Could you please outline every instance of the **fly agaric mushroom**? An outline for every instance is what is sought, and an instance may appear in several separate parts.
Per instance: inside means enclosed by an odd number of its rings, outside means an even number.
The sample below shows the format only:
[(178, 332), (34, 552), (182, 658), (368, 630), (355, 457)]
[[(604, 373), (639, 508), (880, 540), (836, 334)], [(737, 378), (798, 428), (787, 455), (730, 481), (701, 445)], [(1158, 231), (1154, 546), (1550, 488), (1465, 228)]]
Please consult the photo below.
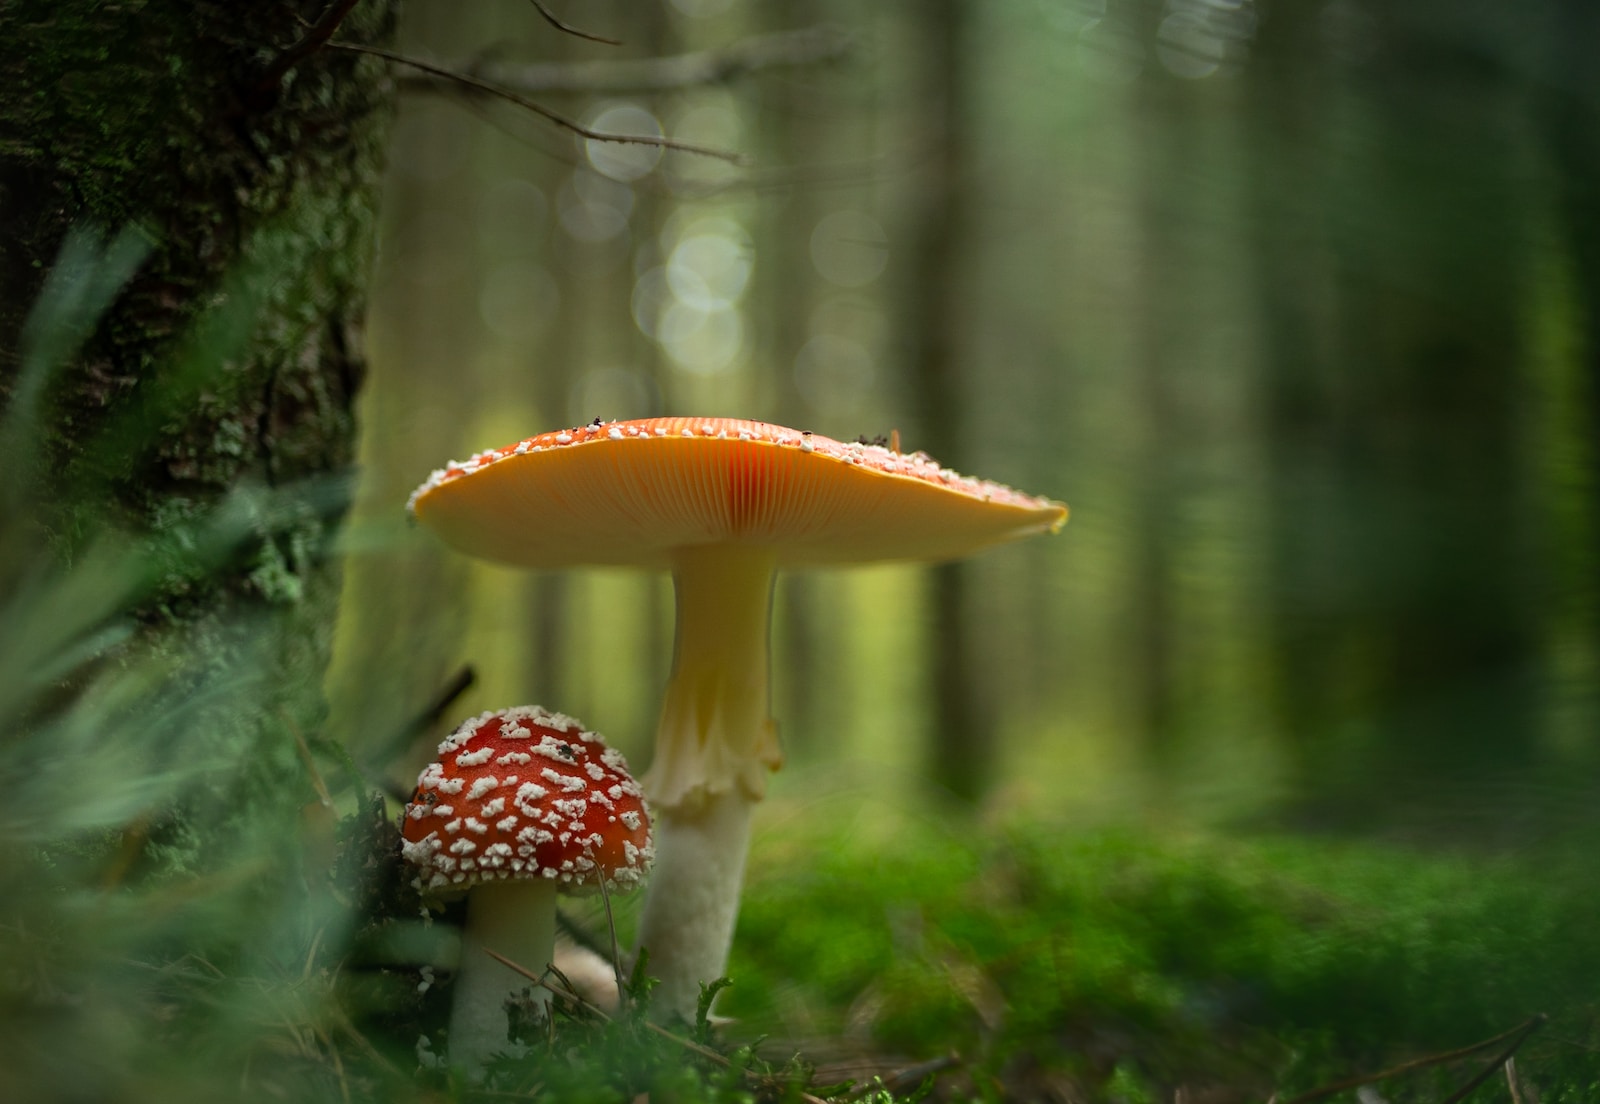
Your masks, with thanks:
[(771, 597), (775, 570), (900, 561), (948, 561), (1022, 536), (1058, 530), (1068, 514), (1065, 505), (948, 471), (925, 455), (872, 444), (850, 444), (765, 423), (722, 418), (659, 418), (585, 426), (536, 436), (436, 471), (407, 504), (417, 519), (465, 554), (525, 567), (632, 566), (672, 571), (677, 603), (675, 654), (658, 727), (655, 757), (643, 782), (656, 816), (657, 862), (638, 937), (662, 983), (655, 996), (657, 1009), (692, 1015), (701, 983), (722, 974), (736, 917), (752, 807), (783, 758), (769, 707), (768, 645)]
[[(459, 969), (454, 984), (450, 1030), (451, 1059), (473, 1070), (481, 1069), (494, 1051), (507, 1049), (506, 999), (527, 984), (524, 978), (485, 953), (489, 948), (531, 970), (542, 971), (553, 957), (556, 892), (628, 891), (640, 882), (652, 858), (651, 831), (640, 788), (629, 774), (623, 757), (574, 719), (533, 706), (485, 713), (465, 722), (438, 747), (439, 759), (423, 770), (403, 820), (403, 856), (420, 868), (415, 884), (426, 893), (467, 892), (467, 914)], [(549, 991), (535, 987), (532, 1001), (545, 1006)]]

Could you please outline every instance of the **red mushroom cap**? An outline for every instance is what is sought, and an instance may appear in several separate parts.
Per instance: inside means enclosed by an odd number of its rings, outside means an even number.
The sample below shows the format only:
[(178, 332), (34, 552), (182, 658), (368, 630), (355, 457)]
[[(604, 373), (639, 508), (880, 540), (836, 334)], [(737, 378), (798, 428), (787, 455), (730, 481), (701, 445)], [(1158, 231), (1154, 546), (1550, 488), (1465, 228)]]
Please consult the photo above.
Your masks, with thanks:
[(423, 770), (403, 821), (403, 856), (420, 867), (419, 889), (460, 888), (491, 879), (538, 877), (557, 880), (567, 893), (595, 889), (603, 879), (609, 888), (625, 891), (640, 883), (653, 857), (650, 824), (641, 789), (629, 774), (623, 756), (573, 718), (532, 706), (484, 713), (464, 723), (438, 747), (440, 759)]

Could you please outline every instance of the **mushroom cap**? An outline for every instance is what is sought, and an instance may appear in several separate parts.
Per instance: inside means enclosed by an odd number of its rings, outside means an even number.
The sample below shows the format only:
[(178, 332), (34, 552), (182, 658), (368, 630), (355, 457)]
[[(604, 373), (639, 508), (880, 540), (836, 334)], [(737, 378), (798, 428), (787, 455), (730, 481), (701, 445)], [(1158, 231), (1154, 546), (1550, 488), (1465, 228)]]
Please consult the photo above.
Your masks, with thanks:
[(650, 823), (641, 789), (629, 774), (623, 756), (571, 717), (530, 706), (484, 713), (465, 722), (439, 745), (439, 759), (423, 770), (402, 822), (403, 856), (421, 869), (416, 883), (422, 889), (465, 889), (478, 882), (504, 878), (543, 878), (556, 880), (565, 892), (593, 891), (604, 880), (609, 890), (628, 891), (641, 881), (653, 857)]
[(409, 507), (418, 519), (463, 553), (514, 565), (548, 569), (587, 565), (671, 568), (674, 550), (729, 542), (772, 550), (778, 567), (798, 568), (873, 562), (950, 560), (1017, 537), (1059, 529), (1068, 515), (1065, 505), (948, 471), (920, 452), (904, 454), (878, 444), (844, 443), (822, 436), (755, 421), (717, 418), (655, 418), (610, 422), (542, 434), (437, 470), (411, 497)]

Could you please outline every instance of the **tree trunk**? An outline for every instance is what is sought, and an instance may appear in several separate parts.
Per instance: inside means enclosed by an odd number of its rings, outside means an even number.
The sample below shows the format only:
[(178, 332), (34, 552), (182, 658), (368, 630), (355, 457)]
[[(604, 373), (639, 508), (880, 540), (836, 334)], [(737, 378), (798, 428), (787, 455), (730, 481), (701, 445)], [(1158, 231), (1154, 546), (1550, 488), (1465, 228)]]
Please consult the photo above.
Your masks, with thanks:
[(1397, 9), (1374, 21), (1360, 73), (1347, 73), (1348, 59), (1330, 59), (1312, 21), (1288, 19), (1262, 35), (1257, 89), (1262, 161), (1253, 174), (1262, 189), (1261, 273), (1272, 369), (1267, 382), (1275, 556), (1271, 600), (1285, 719), (1300, 744), (1300, 768), (1320, 820), (1443, 830), (1495, 822), (1490, 801), (1535, 763), (1539, 727), (1528, 677), (1537, 657), (1527, 585), (1530, 578), (1519, 460), (1521, 207), (1517, 185), (1521, 91), (1502, 64), (1441, 36), (1446, 8), (1434, 19)]
[[(969, 152), (968, 30), (972, 13), (965, 0), (941, 0), (928, 6), (915, 23), (922, 36), (914, 55), (922, 60), (918, 94), (929, 152), (914, 210), (904, 330), (911, 335), (909, 403), (916, 433), (907, 446), (927, 452), (949, 467), (970, 470), (964, 463), (962, 357), (968, 323), (964, 257), (971, 217), (967, 159)], [(929, 593), (928, 672), (933, 699), (929, 752), (929, 775), (941, 788), (962, 801), (974, 802), (982, 795), (992, 775), (995, 738), (980, 699), (980, 679), (974, 650), (976, 621), (967, 607), (968, 573), (961, 564), (932, 568)]]
[[(1570, 502), (1561, 509), (1567, 520), (1548, 541), (1567, 547), (1568, 563), (1558, 563), (1546, 588), (1545, 604), (1551, 621), (1575, 621), (1585, 654), (1584, 674), (1570, 679), (1574, 685), (1592, 684), (1600, 664), (1600, 471), (1596, 465), (1596, 442), (1600, 440), (1600, 74), (1589, 48), (1600, 33), (1600, 8), (1586, 0), (1558, 0), (1552, 25), (1550, 78), (1544, 89), (1545, 140), (1556, 180), (1559, 238), (1572, 272), (1579, 327), (1580, 360), (1554, 401), (1575, 408), (1568, 441), (1553, 441), (1562, 469), (1555, 478), (1571, 487)], [(1575, 731), (1588, 731), (1581, 754), (1590, 795), (1600, 792), (1600, 705), (1593, 696), (1564, 689), (1556, 691), (1563, 698), (1586, 697), (1589, 702), (1577, 712)], [(1593, 810), (1600, 807), (1592, 796), (1586, 805)]]
[[(214, 571), (167, 563), (136, 612), (147, 644), (248, 666), (259, 695), (221, 710), (211, 750), (238, 762), (247, 753), (267, 783), (293, 778), (289, 799), (311, 799), (294, 740), (317, 726), (338, 581), (330, 544), (346, 503), (335, 476), (349, 468), (355, 431), (352, 404), (364, 372), (360, 315), (392, 88), (382, 62), (326, 48), (286, 54), (325, 13), (324, 1), (103, 3), (99, 0), (12, 0), (0, 14), (0, 365), (0, 401), (33, 396), (39, 335), (25, 324), (65, 241), (135, 230), (149, 251), (80, 344), (49, 369), (33, 420), (30, 512), (56, 556), (70, 556), (109, 528), (136, 545), (246, 499), (258, 505), (245, 526), (250, 536)], [(371, 43), (390, 34), (394, 0), (363, 0), (336, 27), (339, 40)]]

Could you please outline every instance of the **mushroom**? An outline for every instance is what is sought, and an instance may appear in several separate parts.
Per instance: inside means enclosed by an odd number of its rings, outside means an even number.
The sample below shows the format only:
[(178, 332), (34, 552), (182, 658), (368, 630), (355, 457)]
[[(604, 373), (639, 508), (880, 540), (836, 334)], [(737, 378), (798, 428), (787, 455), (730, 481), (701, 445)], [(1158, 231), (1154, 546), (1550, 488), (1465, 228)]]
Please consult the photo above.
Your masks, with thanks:
[(716, 418), (656, 418), (585, 426), (536, 436), (437, 470), (408, 503), (416, 518), (462, 552), (509, 564), (548, 569), (587, 565), (644, 567), (672, 571), (677, 605), (675, 652), (658, 727), (654, 759), (643, 781), (656, 818), (657, 864), (642, 914), (639, 939), (660, 982), (655, 1009), (692, 1015), (700, 983), (722, 974), (736, 918), (752, 805), (763, 796), (768, 772), (782, 765), (781, 749), (769, 708), (769, 620), (775, 571), (893, 561), (946, 561), (1025, 535), (1058, 530), (1068, 514), (1064, 505), (948, 471), (926, 456), (876, 444), (850, 444), (761, 422)]
[[(414, 883), (424, 892), (468, 894), (460, 966), (454, 982), (450, 1028), (451, 1059), (471, 1070), (481, 1070), (494, 1051), (508, 1049), (506, 999), (526, 985), (525, 978), (488, 956), (488, 948), (527, 968), (542, 971), (553, 958), (556, 892), (627, 891), (641, 881), (653, 855), (650, 826), (640, 787), (629, 774), (623, 756), (573, 718), (532, 706), (484, 713), (464, 723), (438, 746), (439, 759), (423, 770), (403, 818), (403, 856), (421, 869)], [(535, 987), (532, 998), (535, 1006), (547, 1006), (549, 991)]]

